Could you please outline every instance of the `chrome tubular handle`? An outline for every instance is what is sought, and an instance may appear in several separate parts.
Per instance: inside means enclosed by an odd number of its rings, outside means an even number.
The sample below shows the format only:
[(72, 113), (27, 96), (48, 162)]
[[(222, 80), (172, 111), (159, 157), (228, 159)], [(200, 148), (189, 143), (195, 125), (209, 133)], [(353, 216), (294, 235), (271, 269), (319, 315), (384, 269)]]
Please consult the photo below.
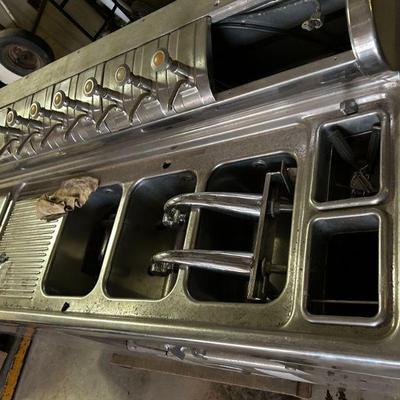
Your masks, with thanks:
[(67, 124), (68, 120), (68, 118), (66, 114), (58, 111), (50, 110), (46, 109), (42, 107), (41, 106), (39, 102), (36, 101), (31, 104), (31, 106), (29, 110), (29, 114), (31, 118), (36, 119), (40, 117), (43, 117), (51, 119), (62, 123)]
[(16, 111), (14, 110), (9, 110), (6, 117), (6, 122), (8, 126), (13, 127), (19, 125), (25, 126), (25, 127), (39, 130), (43, 129), (43, 123), (30, 119), (24, 118), (18, 115)]
[(163, 223), (167, 226), (172, 226), (184, 222), (188, 213), (193, 208), (198, 208), (214, 210), (229, 214), (239, 214), (244, 216), (259, 217), (262, 197), (259, 195), (234, 193), (201, 192), (195, 193), (182, 194), (174, 197), (167, 201), (164, 206), (164, 210)]
[(126, 84), (130, 84), (140, 89), (150, 92), (152, 91), (154, 86), (153, 82), (149, 79), (133, 74), (128, 65), (122, 64), (117, 68), (114, 76), (116, 81), (118, 85), (122, 86)]
[(81, 101), (72, 99), (66, 95), (64, 91), (60, 90), (55, 93), (55, 94), (53, 98), (53, 104), (54, 108), (59, 109), (63, 107), (67, 107), (72, 109), (75, 110), (84, 112), (89, 113), (91, 112), (93, 108), (91, 104)]
[(154, 71), (157, 72), (169, 71), (182, 78), (185, 78), (190, 81), (194, 81), (193, 69), (190, 67), (176, 60), (173, 60), (170, 56), (167, 49), (163, 48), (159, 48), (153, 55), (151, 61), (151, 66)]
[(102, 97), (103, 99), (112, 101), (118, 104), (118, 105), (122, 105), (123, 99), (123, 95), (120, 93), (111, 89), (106, 88), (100, 85), (94, 77), (91, 77), (86, 80), (84, 84), (83, 91), (84, 95), (88, 97), (92, 97), (94, 95)]
[(187, 267), (241, 275), (244, 276), (249, 276), (254, 262), (253, 254), (242, 252), (231, 252), (204, 250), (171, 250), (153, 255), (152, 264), (150, 268), (150, 273), (157, 275), (166, 275), (170, 273), (177, 267)]
[[(258, 218), (260, 215), (262, 200), (262, 196), (258, 195), (241, 193), (203, 192), (183, 194), (174, 197), (167, 201), (164, 206), (164, 210), (163, 223), (167, 226), (173, 226), (185, 222), (187, 216), (191, 209), (197, 208), (213, 210), (232, 215), (238, 214), (244, 216)], [(280, 213), (291, 213), (293, 208), (292, 204), (272, 199), (269, 203), (266, 212), (269, 215), (274, 216)]]

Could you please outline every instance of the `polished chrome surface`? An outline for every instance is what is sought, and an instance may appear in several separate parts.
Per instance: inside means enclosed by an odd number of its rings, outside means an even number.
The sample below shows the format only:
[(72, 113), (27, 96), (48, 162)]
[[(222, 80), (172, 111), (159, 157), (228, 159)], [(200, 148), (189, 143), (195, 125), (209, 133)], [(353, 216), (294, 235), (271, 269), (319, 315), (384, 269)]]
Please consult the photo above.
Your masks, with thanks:
[[(201, 71), (195, 81), (205, 103), (199, 102), (199, 93), (189, 92), (187, 101), (177, 97), (172, 112), (167, 106), (179, 76), (157, 76), (148, 61), (158, 48), (167, 48), (172, 59), (193, 67), (193, 53), (180, 52), (182, 37), (199, 40), (202, 49), (212, 23), (262, 3), (220, 1), (221, 7), (200, 0), (187, 15), (166, 21), (164, 26), (153, 25), (155, 32), (132, 37), (131, 50), (119, 44), (112, 55), (108, 48), (102, 57), (92, 54), (100, 45), (92, 45), (86, 54), (94, 57), (71, 69), (60, 63), (42, 72), (43, 82), (55, 70), (62, 82), (28, 83), (25, 92), (17, 82), (12, 97), (10, 88), (3, 89), (1, 123), (4, 127), (9, 104), (19, 117), (29, 119), (29, 107), (36, 101), (47, 110), (52, 109), (54, 94), (63, 91), (54, 109), (67, 114), (73, 130), (43, 116), (44, 136), (22, 123), (20, 136), (5, 132), (2, 151), (9, 161), (0, 165), (0, 188), (2, 195), (0, 253), (0, 318), (3, 322), (53, 327), (95, 337), (106, 337), (137, 348), (146, 340), (163, 356), (181, 357), (187, 361), (271, 376), (287, 373), (286, 378), (322, 384), (338, 382), (366, 390), (378, 384), (398, 393), (400, 322), (398, 250), (399, 151), (398, 140), (400, 77), (381, 63), (376, 75), (362, 67), (370, 65), (361, 53), (346, 51), (215, 93), (210, 90), (204, 56), (195, 61)], [(61, 264), (61, 273), (57, 272), (56, 256), (64, 251), (73, 259), (69, 244), (83, 231), (79, 224), (92, 226), (94, 219), (88, 214), (68, 226), (68, 218), (49, 224), (36, 220), (34, 203), (41, 194), (56, 189), (62, 180), (85, 173), (99, 178), (102, 186), (94, 197), (107, 203), (108, 189), (118, 187), (120, 198), (106, 222), (107, 229), (96, 247), (97, 272), (82, 290), (51, 288), (46, 281), (53, 265), (56, 287), (64, 282), (63, 276), (72, 265), (79, 281), (88, 274), (81, 256)], [(124, 95), (123, 111), (113, 109), (110, 101), (83, 95), (82, 87), (92, 76), (104, 87)], [(124, 63), (132, 73), (157, 83), (155, 97), (127, 82), (123, 87), (115, 79), (115, 71)], [(183, 208), (185, 216), (172, 226), (163, 225), (164, 213)], [(230, 200), (260, 201), (261, 206), (232, 212)], [(332, 130), (340, 131), (353, 156), (343, 157), (343, 146), (328, 137)], [(151, 274), (152, 257), (167, 269), (168, 274)], [(148, 23), (141, 21), (112, 36), (123, 39), (129, 29), (138, 30)], [(374, 190), (367, 191), (357, 185), (361, 173)], [(281, 3), (271, 0), (263, 5), (262, 11)], [(221, 195), (228, 194), (229, 204), (220, 205)], [(345, 114), (343, 104), (358, 104)], [(350, 17), (350, 29), (356, 36), (356, 26)], [(179, 2), (166, 10), (165, 21), (169, 14)], [(275, 212), (279, 204), (288, 212)], [(233, 268), (242, 275), (225, 271)], [(81, 242), (90, 243), (89, 234)]]
[[(379, 41), (376, 30), (372, 4), (370, 0), (347, 0), (347, 16), (349, 23), (349, 32), (353, 51), (355, 55), (361, 71), (366, 74), (373, 74), (389, 68), (388, 64)], [(385, 21), (380, 19), (379, 24), (385, 24)], [(389, 5), (382, 4), (383, 9)]]
[(234, 193), (219, 193), (203, 192), (199, 193), (183, 194), (170, 199), (165, 203), (164, 212), (163, 223), (168, 226), (185, 222), (186, 218), (185, 215), (192, 208), (218, 210), (230, 214), (238, 214), (246, 216), (259, 217), (261, 205), (262, 196), (257, 195)]
[(163, 253), (159, 253), (153, 256), (150, 272), (154, 274), (167, 274), (171, 272), (174, 265), (215, 271), (223, 273), (230, 273), (248, 276), (250, 275), (250, 271), (253, 266), (253, 255), (250, 253), (224, 252), (201, 250), (172, 250)]

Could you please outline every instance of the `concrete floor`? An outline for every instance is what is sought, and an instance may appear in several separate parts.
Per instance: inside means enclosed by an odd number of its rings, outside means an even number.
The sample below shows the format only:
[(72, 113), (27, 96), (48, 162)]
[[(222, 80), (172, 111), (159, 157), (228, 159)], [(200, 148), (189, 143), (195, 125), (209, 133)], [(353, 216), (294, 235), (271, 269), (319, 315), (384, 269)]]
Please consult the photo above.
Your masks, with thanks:
[(155, 372), (123, 368), (109, 363), (114, 349), (103, 344), (52, 332), (39, 332), (34, 338), (23, 370), (14, 400), (114, 400), (136, 399), (141, 400), (278, 400), (290, 398), (269, 393), (213, 383), (194, 379)]

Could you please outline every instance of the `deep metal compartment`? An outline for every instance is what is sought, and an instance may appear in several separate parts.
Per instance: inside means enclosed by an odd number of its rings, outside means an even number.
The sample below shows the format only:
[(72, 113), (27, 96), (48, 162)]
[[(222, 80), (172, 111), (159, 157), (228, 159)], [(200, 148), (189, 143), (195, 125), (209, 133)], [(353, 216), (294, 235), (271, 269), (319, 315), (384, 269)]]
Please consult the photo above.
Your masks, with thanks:
[[(383, 166), (384, 161), (381, 156), (383, 147), (384, 123), (382, 116), (377, 112), (364, 115), (359, 115), (323, 125), (319, 130), (317, 144), (317, 157), (315, 165), (315, 177), (313, 191), (313, 198), (316, 203), (324, 203), (337, 201), (350, 202), (371, 199), (381, 193), (383, 184), (382, 179)], [(365, 191), (355, 179), (359, 179), (360, 170), (363, 177), (367, 178), (366, 184), (370, 188)], [(330, 138), (334, 130), (341, 136), (342, 143), (338, 143), (338, 138)]]
[(101, 187), (91, 194), (87, 202), (82, 208), (78, 208), (66, 216), (59, 239), (56, 245), (43, 285), (43, 290), (47, 295), (68, 296), (83, 296), (88, 294), (94, 287), (98, 279), (106, 249), (114, 222), (115, 217), (122, 193), (122, 189), (118, 184), (113, 186)]
[(387, 285), (385, 281), (386, 269), (382, 239), (384, 235), (382, 216), (374, 212), (342, 216), (320, 217), (311, 222), (309, 233), (310, 244), (309, 248), (306, 292), (307, 294), (306, 309), (311, 318), (318, 316), (320, 321), (353, 322), (357, 324), (363, 320), (367, 323), (381, 317), (385, 299), (387, 295)]
[[(241, 252), (253, 253), (255, 244), (258, 224), (258, 219), (236, 215), (230, 215), (207, 210), (201, 210), (200, 219), (195, 247), (198, 249)], [(290, 156), (282, 154), (255, 158), (228, 163), (220, 166), (212, 173), (208, 181), (206, 190), (212, 192), (227, 192), (256, 194), (263, 195), (265, 177), (268, 172), (279, 171), (283, 162), (293, 173), (293, 180), (295, 180), (295, 171), (296, 163)], [(192, 269), (189, 273), (187, 285), (190, 296), (196, 300), (203, 301), (232, 302), (246, 302), (249, 279), (238, 275), (223, 274), (218, 272)], [(262, 243), (268, 250), (270, 257), (268, 261), (272, 264), (287, 266), (289, 253), (292, 215), (282, 213), (271, 219), (266, 219), (264, 224), (270, 224), (269, 229), (270, 234)], [(286, 271), (269, 274), (270, 288), (273, 287), (274, 297), (278, 296), (285, 286), (286, 280)]]
[(111, 297), (133, 299), (160, 299), (166, 296), (174, 286), (176, 278), (176, 272), (166, 277), (151, 275), (149, 271), (152, 257), (155, 253), (165, 250), (182, 248), (186, 230), (186, 226), (179, 226), (173, 229), (166, 227), (162, 221), (164, 210), (164, 204), (172, 197), (178, 194), (191, 192), (195, 190), (196, 178), (193, 172), (185, 171), (145, 179), (139, 182), (133, 190), (130, 196), (123, 222), (123, 226), (118, 238), (105, 287), (107, 294)]
[(279, 4), (260, 6), (253, 10), (248, 10), (244, 13), (231, 16), (212, 25), (212, 52), (214, 85), (217, 93), (319, 60), (351, 50), (346, 14), (346, 0), (321, 0), (319, 1), (296, 1)]

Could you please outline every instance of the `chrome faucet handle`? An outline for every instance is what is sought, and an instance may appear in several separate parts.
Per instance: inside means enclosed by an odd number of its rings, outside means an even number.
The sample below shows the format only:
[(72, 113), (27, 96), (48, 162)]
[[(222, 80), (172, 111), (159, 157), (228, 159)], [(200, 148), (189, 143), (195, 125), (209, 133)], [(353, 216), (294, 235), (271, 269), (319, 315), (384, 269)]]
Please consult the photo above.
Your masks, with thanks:
[[(170, 227), (184, 223), (188, 215), (192, 209), (204, 209), (213, 210), (222, 213), (232, 215), (239, 215), (251, 218), (259, 218), (262, 202), (262, 196), (253, 194), (239, 193), (209, 192), (196, 192), (178, 195), (170, 199), (165, 203), (164, 207), (163, 224)], [(273, 199), (269, 199), (266, 212), (269, 216), (274, 217), (281, 213), (291, 213), (293, 209), (293, 205), (289, 202)]]
[(99, 96), (106, 100), (114, 101), (118, 106), (122, 105), (123, 101), (123, 97), (122, 93), (113, 90), (108, 88), (106, 88), (99, 84), (95, 78), (91, 77), (86, 80), (83, 87), (83, 92), (85, 96), (90, 97), (95, 96), (93, 95)]
[(13, 136), (17, 137), (25, 134), (24, 133), (24, 132), (17, 128), (14, 128), (6, 126), (0, 126), (0, 134), (2, 134), (8, 136)]
[(192, 268), (235, 274), (249, 277), (254, 264), (254, 258), (252, 253), (203, 250), (171, 250), (153, 255), (152, 262), (149, 272), (155, 275), (167, 275), (172, 272), (176, 268), (180, 268), (186, 266)]
[(127, 64), (121, 64), (116, 70), (114, 76), (115, 80), (118, 85), (122, 86), (126, 84), (130, 84), (138, 88), (149, 92), (153, 91), (154, 83), (149, 79), (136, 75), (132, 72)]
[(193, 73), (193, 69), (189, 66), (171, 58), (169, 54), (167, 49), (163, 48), (159, 48), (153, 55), (151, 59), (151, 65), (152, 69), (156, 72), (162, 72), (167, 70), (173, 73), (179, 77), (184, 78), (193, 83), (194, 78)]
[(42, 107), (41, 106), (39, 102), (36, 101), (31, 104), (29, 111), (29, 114), (31, 118), (36, 119), (40, 117), (44, 117), (49, 118), (55, 120), (64, 124), (67, 124), (68, 120), (68, 118), (66, 114), (61, 112), (52, 110), (46, 109)]
[(14, 127), (20, 125), (24, 126), (28, 128), (33, 128), (39, 130), (43, 129), (43, 123), (30, 119), (24, 118), (18, 115), (18, 113), (14, 110), (12, 109), (7, 112), (6, 119), (7, 126), (12, 127)]
[(77, 100), (72, 99), (66, 95), (64, 91), (60, 90), (55, 93), (55, 94), (53, 98), (53, 104), (54, 108), (59, 109), (63, 107), (66, 107), (71, 108), (75, 110), (84, 112), (88, 113), (92, 112), (93, 108), (93, 106), (89, 103)]
[(168, 103), (168, 109), (171, 110), (174, 108), (174, 104), (179, 94), (182, 90), (191, 88), (195, 86), (193, 70), (194, 69), (189, 66), (171, 58), (168, 52), (165, 48), (159, 48), (153, 55), (151, 61), (151, 66), (154, 71), (158, 72), (167, 71), (167, 70), (175, 74), (179, 78), (173, 89), (170, 97)]

